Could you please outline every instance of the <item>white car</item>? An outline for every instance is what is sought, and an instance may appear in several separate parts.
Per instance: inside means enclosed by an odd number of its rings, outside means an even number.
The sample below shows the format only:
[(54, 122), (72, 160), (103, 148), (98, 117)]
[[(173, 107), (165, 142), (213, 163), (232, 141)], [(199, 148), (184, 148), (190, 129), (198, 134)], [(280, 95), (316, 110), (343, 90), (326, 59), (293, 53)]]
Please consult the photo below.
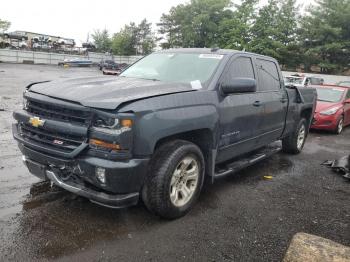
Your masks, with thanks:
[(61, 45), (65, 45), (74, 46), (75, 44), (74, 40), (70, 39), (66, 39), (60, 38), (57, 42)]
[(324, 83), (324, 79), (319, 77), (309, 76), (308, 76), (297, 74), (293, 75), (284, 77), (285, 85), (293, 85), (299, 87), (304, 87), (310, 85), (321, 85)]

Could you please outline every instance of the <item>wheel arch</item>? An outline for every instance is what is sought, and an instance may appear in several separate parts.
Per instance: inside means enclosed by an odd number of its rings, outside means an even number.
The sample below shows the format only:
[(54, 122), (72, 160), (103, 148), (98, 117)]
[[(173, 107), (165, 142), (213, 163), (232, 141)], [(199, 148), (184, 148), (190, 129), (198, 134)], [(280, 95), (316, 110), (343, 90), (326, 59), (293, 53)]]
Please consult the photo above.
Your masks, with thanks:
[(308, 121), (312, 119), (312, 112), (313, 114), (312, 110), (313, 112), (312, 108), (306, 108), (302, 110), (300, 114), (301, 118), (305, 118)]
[(300, 118), (302, 118), (306, 119), (307, 125), (307, 129), (309, 129), (311, 125), (313, 117), (313, 108), (311, 107), (307, 108), (305, 108), (301, 110), (300, 114)]
[(212, 130), (208, 128), (204, 128), (200, 129), (197, 129), (179, 133), (174, 134), (164, 137), (160, 138), (155, 144), (154, 149), (155, 151), (161, 145), (167, 142), (177, 139), (185, 140), (193, 143), (197, 145), (202, 151), (203, 152), (207, 150), (208, 148), (212, 148), (213, 146), (214, 139)]
[(202, 129), (197, 129), (179, 133), (173, 134), (162, 138), (157, 141), (155, 145), (154, 150), (155, 151), (162, 145), (168, 142), (175, 140), (182, 140), (190, 142), (198, 146), (203, 154), (205, 161), (205, 177), (212, 177), (214, 168), (215, 154), (212, 153), (215, 151), (215, 138), (213, 130), (206, 128), (200, 128)]

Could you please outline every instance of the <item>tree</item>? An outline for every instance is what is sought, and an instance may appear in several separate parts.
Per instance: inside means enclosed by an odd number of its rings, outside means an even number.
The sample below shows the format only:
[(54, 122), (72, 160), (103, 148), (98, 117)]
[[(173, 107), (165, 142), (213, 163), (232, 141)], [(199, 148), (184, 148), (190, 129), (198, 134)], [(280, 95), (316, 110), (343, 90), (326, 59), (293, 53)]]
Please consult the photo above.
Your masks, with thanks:
[(177, 6), (170, 9), (169, 14), (162, 14), (161, 18), (160, 19), (160, 23), (157, 24), (159, 28), (158, 32), (163, 36), (159, 39), (160, 41), (165, 40), (161, 43), (161, 47), (165, 49), (179, 47), (183, 46), (182, 45), (182, 40), (180, 24), (177, 22), (178, 18), (177, 18), (180, 10), (185, 6), (181, 4)]
[(350, 28), (349, 24), (350, 18), (350, 0), (317, 0), (315, 5), (311, 5), (308, 9), (308, 14), (301, 20), (300, 35), (300, 40), (302, 43), (303, 52), (305, 53), (305, 61), (306, 70), (308, 70), (312, 64), (319, 65), (322, 73), (328, 73), (339, 72), (345, 68), (349, 68), (350, 60)]
[(148, 54), (154, 50), (155, 46), (155, 37), (153, 32), (151, 28), (152, 24), (148, 23), (146, 19), (143, 19), (139, 25), (137, 25), (133, 22), (128, 25), (126, 25), (117, 33), (113, 35), (112, 42), (112, 47), (113, 53), (120, 55), (144, 55)]
[(155, 42), (155, 38), (154, 34), (151, 29), (152, 23), (148, 23), (146, 19), (143, 19), (139, 25), (138, 26), (136, 33), (137, 34), (136, 39), (137, 39), (136, 44), (136, 50), (137, 50), (139, 54), (145, 55), (151, 53), (155, 47), (156, 46)]
[(236, 4), (234, 5), (235, 9), (231, 16), (223, 19), (219, 26), (219, 46), (223, 48), (238, 49), (240, 50), (249, 48), (249, 43), (251, 40), (251, 28), (254, 22), (256, 14), (256, 6), (259, 1), (257, 0), (243, 0), (240, 5)]
[(277, 51), (279, 55), (279, 61), (282, 66), (286, 69), (291, 68), (289, 69), (295, 70), (296, 66), (300, 64), (302, 60), (301, 52), (300, 47), (298, 40), (298, 25), (297, 21), (300, 19), (299, 14), (299, 7), (296, 3), (296, 0), (279, 0), (279, 5), (280, 3), (277, 19), (276, 36), (276, 40), (280, 43), (279, 48)]
[(159, 27), (159, 33), (162, 34), (165, 41), (162, 46), (167, 48), (174, 47), (211, 47), (218, 44), (218, 31), (220, 22), (227, 16), (231, 15), (232, 11), (227, 9), (230, 5), (230, 0), (191, 0), (189, 4), (181, 4), (170, 9), (169, 14), (163, 14), (158, 25)]
[(276, 0), (269, 0), (267, 5), (263, 6), (259, 11), (256, 19), (254, 24), (251, 29), (252, 36), (252, 40), (249, 46), (249, 50), (261, 54), (271, 56), (277, 59), (280, 59), (280, 56), (277, 50), (283, 45), (278, 41), (277, 37), (278, 33), (277, 27), (278, 23), (278, 12), (279, 14), (278, 1)]
[[(186, 4), (181, 4), (173, 7), (166, 13), (161, 16), (158, 26), (162, 48), (187, 47), (215, 47), (226, 48), (251, 51), (276, 58), (284, 69), (296, 69), (300, 64), (304, 63), (306, 71), (310, 70), (312, 65), (318, 65), (323, 73), (331, 73), (341, 71), (350, 67), (350, 0), (316, 0), (316, 3), (308, 8), (306, 13), (300, 14), (296, 0), (268, 0), (267, 5), (259, 6), (260, 0), (191, 0)], [(96, 31), (92, 36), (98, 49), (102, 51), (108, 51), (111, 47), (115, 54), (124, 55), (144, 55), (150, 53), (155, 47), (156, 39), (151, 24), (145, 19), (138, 24), (130, 23), (124, 27), (110, 39), (107, 30)]]
[(114, 35), (112, 39), (112, 50), (114, 54), (121, 55), (135, 55), (136, 53), (135, 44), (135, 40), (133, 36), (133, 32), (129, 26), (125, 26), (121, 31), (115, 34)]
[(0, 19), (0, 32), (2, 33), (8, 30), (11, 25), (11, 23), (9, 21), (3, 20)]
[(111, 42), (109, 37), (109, 33), (107, 29), (102, 29), (104, 30), (94, 30), (94, 33), (91, 35), (94, 41), (95, 46), (98, 51), (106, 52), (110, 51), (111, 46)]
[(259, 9), (258, 13), (253, 21), (254, 25), (250, 27), (245, 27), (246, 31), (250, 32), (250, 42), (245, 45), (247, 50), (261, 54), (271, 56), (279, 60), (280, 64), (285, 68), (290, 68), (294, 70), (301, 60), (300, 51), (300, 47), (297, 38), (298, 26), (297, 22), (298, 20), (299, 8), (296, 4), (296, 0), (269, 0), (267, 4)]

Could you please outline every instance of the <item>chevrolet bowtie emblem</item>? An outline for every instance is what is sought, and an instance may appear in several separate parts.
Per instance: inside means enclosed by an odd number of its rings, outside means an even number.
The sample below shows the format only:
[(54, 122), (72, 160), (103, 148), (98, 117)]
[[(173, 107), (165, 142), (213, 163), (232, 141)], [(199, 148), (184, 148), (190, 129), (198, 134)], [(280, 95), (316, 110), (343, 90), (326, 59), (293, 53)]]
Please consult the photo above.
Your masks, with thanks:
[(45, 120), (42, 120), (38, 117), (32, 117), (29, 119), (29, 123), (34, 127), (36, 127), (43, 126), (45, 122)]

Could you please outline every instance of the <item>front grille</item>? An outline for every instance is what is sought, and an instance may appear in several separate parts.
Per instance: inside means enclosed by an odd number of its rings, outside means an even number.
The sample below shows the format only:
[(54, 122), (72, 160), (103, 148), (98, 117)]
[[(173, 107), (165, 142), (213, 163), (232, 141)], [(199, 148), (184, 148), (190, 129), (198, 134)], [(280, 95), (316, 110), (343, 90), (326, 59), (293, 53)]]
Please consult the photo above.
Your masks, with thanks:
[(19, 130), (23, 138), (38, 143), (45, 145), (45, 146), (53, 149), (62, 151), (66, 153), (70, 153), (83, 143), (87, 139), (83, 136), (78, 136), (67, 134), (56, 132), (49, 131), (43, 128), (39, 127), (33, 127), (26, 123), (21, 123)]
[(28, 100), (27, 107), (27, 111), (35, 115), (40, 116), (44, 118), (67, 122), (83, 125), (88, 125), (91, 119), (91, 112), (87, 110), (80, 110), (68, 108), (64, 106), (49, 104), (32, 100)]

